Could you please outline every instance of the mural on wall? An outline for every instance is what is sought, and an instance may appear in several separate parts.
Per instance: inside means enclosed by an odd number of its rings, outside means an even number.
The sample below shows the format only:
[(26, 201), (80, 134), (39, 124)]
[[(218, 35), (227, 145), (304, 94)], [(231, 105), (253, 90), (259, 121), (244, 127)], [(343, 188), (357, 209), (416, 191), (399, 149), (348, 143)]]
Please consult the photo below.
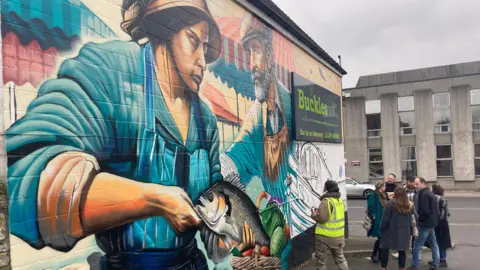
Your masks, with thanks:
[[(340, 144), (331, 144), (307, 142), (296, 142), (294, 148), (295, 155), (290, 156), (290, 166), (292, 166), (293, 170), (298, 172), (297, 177), (287, 189), (287, 193), (291, 202), (291, 212), (294, 217), (292, 221), (294, 230), (291, 234), (297, 235), (308, 229), (315, 225), (315, 221), (309, 217), (310, 210), (312, 206), (318, 206), (321, 200), (320, 199), (324, 192), (323, 187), (325, 182), (330, 179), (336, 181), (341, 185), (345, 185), (344, 181), (344, 164), (338, 162), (343, 159), (344, 147)], [(346, 194), (342, 194), (342, 199), (346, 201)]]
[(293, 238), (315, 224), (309, 217), (311, 207), (318, 205), (324, 182), (328, 179), (340, 180), (343, 176), (343, 145), (293, 143), (290, 72), (296, 72), (336, 94), (340, 94), (340, 78), (233, 1), (177, 0), (113, 0), (108, 4), (119, 13), (106, 18), (94, 0), (21, 1), (9, 0), (2, 3), (2, 49), (7, 135), (9, 211), (13, 267), (19, 269), (151, 269), (208, 269), (215, 268), (252, 269), (256, 266), (286, 269)]

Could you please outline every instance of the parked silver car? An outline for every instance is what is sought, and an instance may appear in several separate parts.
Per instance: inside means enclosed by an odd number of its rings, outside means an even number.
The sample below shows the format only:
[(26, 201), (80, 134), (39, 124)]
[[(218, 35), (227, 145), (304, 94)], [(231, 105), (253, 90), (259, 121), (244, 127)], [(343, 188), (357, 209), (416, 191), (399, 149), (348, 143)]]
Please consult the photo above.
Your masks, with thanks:
[(355, 180), (347, 177), (346, 180), (345, 178), (346, 182), (347, 198), (348, 197), (354, 198), (352, 197), (361, 198), (367, 198), (369, 194), (370, 194), (375, 191), (375, 186), (372, 184), (363, 184), (359, 183)]

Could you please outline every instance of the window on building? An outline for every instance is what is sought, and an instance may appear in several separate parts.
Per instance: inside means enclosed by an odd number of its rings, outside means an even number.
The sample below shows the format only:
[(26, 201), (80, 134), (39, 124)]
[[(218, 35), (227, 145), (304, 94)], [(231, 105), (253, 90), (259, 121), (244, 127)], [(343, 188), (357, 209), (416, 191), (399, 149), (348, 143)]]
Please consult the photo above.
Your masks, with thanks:
[(450, 93), (441, 93), (433, 95), (433, 113), (434, 129), (435, 133), (445, 133), (450, 132), (450, 121), (451, 117), (450, 112)]
[(370, 178), (383, 178), (384, 176), (383, 161), (382, 150), (381, 148), (379, 149), (368, 149), (369, 159), (369, 172)]
[(407, 96), (403, 97), (398, 97), (398, 111), (402, 112), (405, 111), (414, 111), (414, 97), (412, 96)]
[(415, 134), (415, 122), (414, 120), (415, 116), (414, 109), (414, 97), (412, 96), (407, 96), (405, 97), (399, 97), (398, 100), (399, 124), (400, 122), (400, 134), (403, 135), (411, 135)]
[(417, 174), (417, 168), (415, 147), (409, 146), (405, 147), (402, 147), (401, 150), (402, 165), (401, 163), (402, 170), (402, 178), (404, 179), (408, 177), (408, 176), (415, 177)]
[(472, 129), (475, 131), (480, 131), (480, 89), (470, 90), (471, 98), (471, 102), (472, 120)]
[(475, 174), (476, 176), (480, 176), (480, 144), (476, 144), (474, 145), (475, 157)]
[(372, 138), (381, 136), (381, 118), (380, 114), (374, 114), (372, 115), (367, 115), (367, 137)]
[(451, 145), (437, 145), (436, 147), (437, 169), (437, 176), (453, 176), (453, 167), (452, 152)]
[(381, 112), (380, 100), (369, 100), (365, 102), (366, 109), (366, 113), (367, 115), (372, 114), (380, 114)]
[(365, 102), (366, 115), (367, 119), (367, 137), (371, 138), (374, 137), (380, 137), (381, 135), (381, 111), (380, 100), (370, 100)]
[(414, 111), (411, 111), (407, 112), (399, 112), (400, 133), (402, 135), (414, 135), (415, 133), (415, 115)]

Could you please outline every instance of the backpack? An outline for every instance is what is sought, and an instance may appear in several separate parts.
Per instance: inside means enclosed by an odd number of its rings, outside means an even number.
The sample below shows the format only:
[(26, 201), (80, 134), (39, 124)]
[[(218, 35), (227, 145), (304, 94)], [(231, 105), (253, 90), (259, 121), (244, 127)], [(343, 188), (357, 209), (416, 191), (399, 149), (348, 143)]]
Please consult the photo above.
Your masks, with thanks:
[(436, 195), (435, 196), (437, 200), (438, 214), (438, 219), (440, 220), (444, 220), (449, 218), (450, 214), (448, 210), (447, 202), (442, 196)]

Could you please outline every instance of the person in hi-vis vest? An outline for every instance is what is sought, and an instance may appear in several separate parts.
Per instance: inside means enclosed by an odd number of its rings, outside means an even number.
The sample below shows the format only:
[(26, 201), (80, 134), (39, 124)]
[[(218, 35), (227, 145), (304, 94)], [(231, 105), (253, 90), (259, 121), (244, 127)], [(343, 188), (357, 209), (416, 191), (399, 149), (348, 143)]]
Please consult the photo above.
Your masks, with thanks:
[(312, 217), (317, 223), (315, 231), (316, 237), (316, 247), (314, 255), (314, 259), (317, 269), (326, 270), (327, 252), (330, 251), (339, 270), (349, 270), (348, 265), (343, 253), (343, 249), (345, 244), (344, 233), (345, 224), (344, 213), (344, 203), (341, 196), (337, 182), (329, 180), (325, 183), (324, 189), (325, 193), (321, 198), (321, 205), (316, 209), (312, 209)]

